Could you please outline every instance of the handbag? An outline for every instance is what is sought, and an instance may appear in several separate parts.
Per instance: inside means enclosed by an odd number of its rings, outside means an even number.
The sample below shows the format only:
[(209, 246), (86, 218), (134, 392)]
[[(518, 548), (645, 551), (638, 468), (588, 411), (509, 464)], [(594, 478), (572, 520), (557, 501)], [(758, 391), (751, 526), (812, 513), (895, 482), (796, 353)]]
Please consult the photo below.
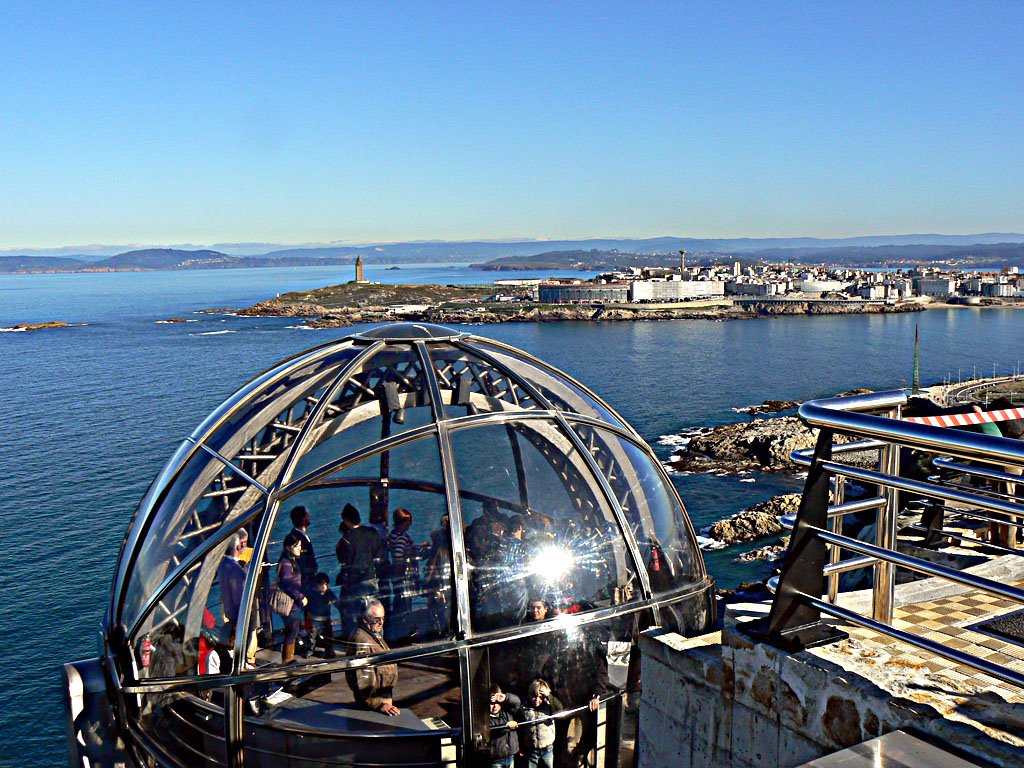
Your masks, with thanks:
[(283, 617), (289, 616), (292, 610), (294, 603), (294, 599), (280, 587), (279, 583), (275, 582), (274, 586), (271, 588), (269, 596), (269, 604), (272, 611), (277, 614)]

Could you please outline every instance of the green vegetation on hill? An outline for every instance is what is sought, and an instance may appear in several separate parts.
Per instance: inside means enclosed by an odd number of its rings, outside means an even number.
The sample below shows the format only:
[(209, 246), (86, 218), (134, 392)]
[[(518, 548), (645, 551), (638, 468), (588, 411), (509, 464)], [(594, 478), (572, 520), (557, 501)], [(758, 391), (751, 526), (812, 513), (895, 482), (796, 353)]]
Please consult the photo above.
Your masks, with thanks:
[(282, 309), (292, 306), (305, 305), (316, 305), (329, 310), (370, 306), (426, 305), (434, 306), (462, 300), (478, 300), (494, 292), (494, 287), (488, 286), (396, 285), (351, 282), (343, 284), (328, 286), (310, 291), (302, 291), (287, 293), (266, 302), (262, 302), (258, 307), (275, 306)]

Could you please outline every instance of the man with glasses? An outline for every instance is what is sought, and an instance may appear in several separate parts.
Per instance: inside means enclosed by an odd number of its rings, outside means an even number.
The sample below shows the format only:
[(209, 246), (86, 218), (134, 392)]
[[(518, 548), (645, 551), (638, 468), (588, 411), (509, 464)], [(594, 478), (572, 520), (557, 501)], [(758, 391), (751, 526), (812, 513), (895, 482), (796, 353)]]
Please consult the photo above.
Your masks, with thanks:
[[(374, 667), (364, 667), (348, 672), (348, 680), (357, 700), (360, 704), (389, 716), (398, 716), (400, 711), (393, 703), (393, 687), (397, 684), (398, 670), (396, 664), (385, 664)], [(379, 599), (368, 600), (359, 625), (350, 638), (352, 654), (356, 656), (367, 656), (386, 652), (391, 650), (383, 637), (383, 630), (385, 618), (385, 610)]]

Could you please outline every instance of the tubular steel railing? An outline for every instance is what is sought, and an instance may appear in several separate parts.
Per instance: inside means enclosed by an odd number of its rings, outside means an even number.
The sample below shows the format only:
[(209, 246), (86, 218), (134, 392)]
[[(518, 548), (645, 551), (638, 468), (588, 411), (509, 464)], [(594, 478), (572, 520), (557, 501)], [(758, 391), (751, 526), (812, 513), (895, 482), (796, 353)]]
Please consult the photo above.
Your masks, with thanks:
[[(791, 459), (809, 469), (798, 513), (782, 520), (793, 532), (780, 575), (770, 583), (775, 595), (769, 616), (750, 626), (751, 634), (787, 651), (797, 651), (847, 638), (848, 634), (821, 619), (825, 615), (893, 637), (1024, 688), (1024, 675), (893, 625), (896, 568), (903, 568), (956, 583), (1024, 605), (1024, 590), (897, 551), (896, 544), (901, 494), (910, 495), (922, 513), (921, 522), (909, 527), (926, 535), (926, 542), (938, 536), (963, 540), (965, 536), (942, 527), (947, 513), (1011, 527), (1015, 534), (1024, 518), (1024, 501), (987, 484), (1023, 483), (1021, 476), (1006, 471), (1024, 467), (1024, 441), (902, 420), (902, 410), (908, 400), (903, 390), (809, 402), (799, 408), (800, 420), (819, 431), (815, 448), (793, 452)], [(836, 604), (840, 573), (873, 567), (871, 616), (862, 615)], [(901, 473), (901, 452), (906, 449), (936, 455), (933, 464), (939, 472), (922, 480)], [(876, 511), (875, 541), (869, 543), (842, 533), (845, 515)], [(846, 501), (847, 480), (878, 490), (862, 500)], [(965, 475), (987, 485), (977, 487), (960, 481)], [(840, 559), (842, 552), (853, 556)]]

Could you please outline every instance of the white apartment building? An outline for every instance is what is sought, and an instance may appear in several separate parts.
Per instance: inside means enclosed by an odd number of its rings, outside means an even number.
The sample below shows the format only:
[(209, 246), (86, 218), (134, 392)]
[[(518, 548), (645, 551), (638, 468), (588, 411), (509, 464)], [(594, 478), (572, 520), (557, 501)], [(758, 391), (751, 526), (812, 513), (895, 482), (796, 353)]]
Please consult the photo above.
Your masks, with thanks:
[(725, 282), (716, 280), (636, 280), (631, 283), (631, 296), (633, 302), (645, 301), (662, 302), (680, 301), (685, 299), (716, 298), (724, 297), (725, 289)]

